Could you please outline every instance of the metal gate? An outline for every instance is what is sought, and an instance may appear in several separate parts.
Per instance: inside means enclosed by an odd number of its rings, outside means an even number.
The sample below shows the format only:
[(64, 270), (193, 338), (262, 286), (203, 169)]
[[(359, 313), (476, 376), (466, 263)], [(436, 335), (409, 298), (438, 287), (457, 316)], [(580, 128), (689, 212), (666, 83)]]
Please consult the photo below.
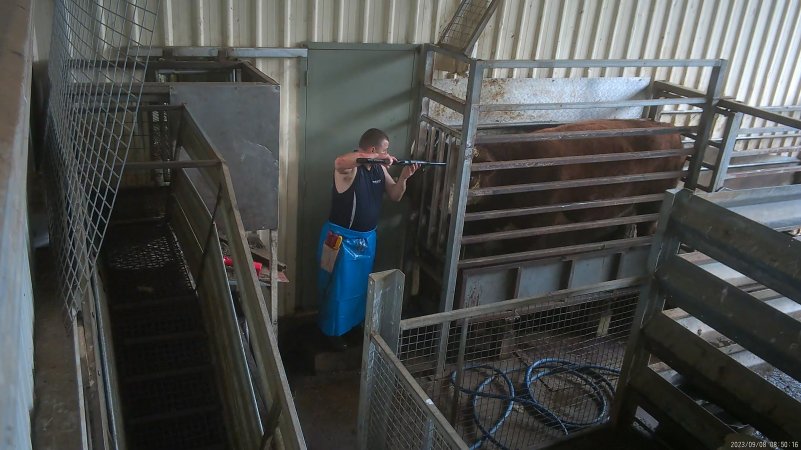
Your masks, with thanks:
[[(425, 448), (432, 444), (476, 448), (491, 443), (500, 448), (540, 448), (604, 426), (614, 420), (617, 425), (629, 426), (634, 406), (641, 403), (661, 421), (677, 423), (710, 448), (717, 448), (732, 430), (646, 366), (649, 351), (705, 387), (710, 398), (772, 439), (798, 439), (794, 420), (801, 405), (765, 380), (739, 364), (661, 311), (665, 293), (687, 311), (738, 342), (798, 383), (797, 310), (792, 318), (729, 284), (676, 252), (681, 241), (798, 302), (798, 240), (756, 223), (760, 221), (777, 230), (793, 230), (801, 226), (799, 185), (696, 197), (688, 190), (669, 194), (663, 206), (659, 246), (651, 251), (650, 269), (657, 277), (638, 294), (637, 280), (614, 280), (597, 285), (400, 320), (404, 278), (398, 270), (371, 275), (360, 409), (360, 448)], [(732, 316), (731, 308), (735, 305), (748, 313)], [(663, 332), (687, 345), (680, 345), (662, 337)], [(752, 323), (767, 323), (765, 330), (755, 331)], [(737, 372), (737, 377), (729, 377), (720, 367)], [(737, 236), (734, 245), (726, 236)]]
[[(415, 158), (448, 162), (447, 172), (433, 171), (424, 174), (417, 207), (417, 230), (415, 234), (415, 264), (420, 273), (413, 286), (429, 287), (429, 295), (440, 299), (439, 311), (500, 301), (642, 275), (650, 236), (643, 234), (600, 238), (577, 243), (552, 243), (532, 249), (522, 246), (470, 256), (472, 248), (537, 236), (562, 236), (599, 230), (625, 229), (654, 222), (664, 187), (629, 197), (590, 198), (564, 203), (538, 203), (515, 207), (475, 210), (468, 205), (474, 200), (578, 188), (592, 188), (684, 178), (685, 186), (696, 186), (703, 155), (709, 141), (726, 62), (722, 60), (553, 60), (538, 61), (476, 60), (443, 48), (426, 45), (420, 75), (423, 81), (420, 97)], [(680, 134), (688, 138), (690, 146), (628, 153), (542, 158), (534, 154), (523, 159), (474, 163), (474, 150), (486, 145), (542, 140), (585, 140), (616, 136), (654, 136), (660, 134)], [(490, 170), (512, 173), (524, 169), (585, 164), (597, 165), (641, 159), (655, 160), (690, 156), (687, 171), (629, 172), (612, 176), (476, 187), (471, 180)], [(590, 118), (660, 118), (665, 107), (694, 113), (697, 119), (670, 127), (560, 132), (533, 132), (556, 124)], [(610, 207), (650, 209), (647, 213), (624, 214), (618, 217), (556, 225), (531, 225), (493, 232), (472, 231), (489, 222), (544, 217), (567, 211), (576, 214)], [(707, 90), (700, 92), (650, 78), (661, 67), (703, 67), (708, 76)], [(467, 77), (456, 80), (434, 80), (435, 61), (450, 59), (467, 67)], [(604, 68), (641, 76), (559, 79), (554, 73), (571, 70), (593, 70)], [(512, 79), (485, 78), (485, 72), (510, 68), (530, 70), (540, 78)]]

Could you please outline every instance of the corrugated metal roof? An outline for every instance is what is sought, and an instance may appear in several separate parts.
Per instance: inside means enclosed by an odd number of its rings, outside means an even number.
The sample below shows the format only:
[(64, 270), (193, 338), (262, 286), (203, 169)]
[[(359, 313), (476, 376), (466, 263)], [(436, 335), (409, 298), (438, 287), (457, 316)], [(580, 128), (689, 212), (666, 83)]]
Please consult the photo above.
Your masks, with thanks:
[[(618, 58), (725, 58), (731, 62), (723, 93), (754, 105), (801, 105), (801, 14), (801, 2), (793, 0), (504, 0), (477, 43), (475, 55), (483, 59)], [(458, 5), (458, 0), (189, 0), (178, 2), (163, 0), (160, 25), (154, 36), (153, 45), (267, 46), (271, 47), (296, 46), (308, 41), (363, 43), (415, 43), (434, 42)], [(290, 278), (294, 273), (296, 216), (288, 204), (295, 204), (297, 192), (287, 181), (297, 177), (297, 70), (293, 61), (274, 62), (260, 61), (258, 67), (282, 84), (282, 186), (290, 186), (282, 195), (281, 227), (284, 238), (281, 253), (290, 265)], [(656, 77), (692, 87), (705, 85), (709, 71), (679, 69), (657, 69)], [(557, 69), (556, 76), (580, 76), (651, 75), (639, 69), (572, 69), (569, 73)], [(531, 70), (495, 70), (495, 77), (531, 77)]]

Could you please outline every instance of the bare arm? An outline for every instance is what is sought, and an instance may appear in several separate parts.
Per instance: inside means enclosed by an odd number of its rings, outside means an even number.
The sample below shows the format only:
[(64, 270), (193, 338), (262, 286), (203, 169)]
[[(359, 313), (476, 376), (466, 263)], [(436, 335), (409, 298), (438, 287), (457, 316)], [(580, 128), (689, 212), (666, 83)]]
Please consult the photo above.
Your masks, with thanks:
[(385, 188), (387, 193), (391, 200), (397, 202), (401, 200), (405, 192), (407, 179), (412, 176), (419, 166), (415, 164), (410, 166), (405, 166), (402, 171), (397, 181), (390, 176), (385, 166), (381, 166), (384, 171), (385, 177)]
[(341, 193), (347, 190), (354, 180), (356, 173), (356, 168), (361, 164), (356, 162), (358, 158), (387, 159), (390, 163), (395, 159), (387, 154), (382, 154), (356, 151), (343, 154), (336, 158), (334, 165), (335, 170), (334, 175), (335, 185), (338, 192)]

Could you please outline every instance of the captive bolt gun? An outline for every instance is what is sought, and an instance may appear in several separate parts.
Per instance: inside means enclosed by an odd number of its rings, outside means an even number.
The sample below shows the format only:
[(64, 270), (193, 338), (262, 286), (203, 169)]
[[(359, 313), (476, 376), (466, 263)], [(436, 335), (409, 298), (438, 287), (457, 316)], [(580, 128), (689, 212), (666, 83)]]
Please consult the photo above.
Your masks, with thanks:
[[(434, 162), (418, 160), (397, 160), (391, 165), (396, 166), (406, 166), (410, 165), (417, 164), (421, 166), (446, 166), (446, 162)], [(386, 164), (386, 160), (382, 159), (372, 158), (357, 158), (356, 162), (362, 164)]]

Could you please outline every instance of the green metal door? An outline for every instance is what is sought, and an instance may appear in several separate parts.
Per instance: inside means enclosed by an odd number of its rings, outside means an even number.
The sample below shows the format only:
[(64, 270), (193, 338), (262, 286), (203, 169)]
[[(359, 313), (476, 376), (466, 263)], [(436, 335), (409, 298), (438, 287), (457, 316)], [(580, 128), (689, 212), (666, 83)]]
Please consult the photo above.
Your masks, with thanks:
[[(298, 254), (298, 289), (298, 305), (306, 309), (317, 309), (316, 276), (319, 263), (316, 259), (316, 247), (321, 226), (327, 219), (330, 206), (334, 159), (339, 155), (356, 149), (359, 137), (366, 129), (375, 127), (386, 131), (390, 138), (390, 152), (401, 159), (410, 155), (413, 106), (417, 96), (415, 73), (417, 47), (412, 45), (330, 44), (309, 44), (306, 95), (305, 148), (300, 158)], [(397, 204), (385, 197), (378, 229), (378, 247), (374, 271), (400, 267), (409, 208), (406, 199)], [(389, 170), (393, 176), (398, 176), (398, 168)]]

